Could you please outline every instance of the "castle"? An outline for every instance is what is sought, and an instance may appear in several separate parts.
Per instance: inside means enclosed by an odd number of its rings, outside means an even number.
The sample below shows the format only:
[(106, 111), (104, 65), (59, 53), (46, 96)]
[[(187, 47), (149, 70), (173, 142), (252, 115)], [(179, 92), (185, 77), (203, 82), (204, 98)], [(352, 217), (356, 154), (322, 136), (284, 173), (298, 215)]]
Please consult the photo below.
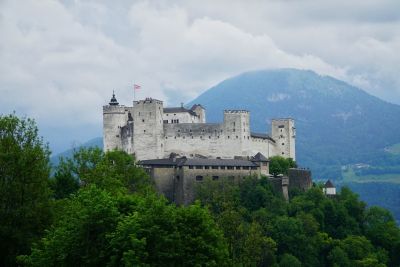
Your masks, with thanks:
[(116, 149), (123, 150), (130, 154), (134, 155), (137, 160), (160, 159), (169, 157), (171, 153), (189, 158), (201, 157), (206, 158), (232, 159), (236, 157), (249, 158), (259, 153), (267, 158), (278, 155), (295, 160), (295, 125), (293, 119), (273, 119), (271, 123), (271, 134), (250, 132), (250, 113), (245, 110), (225, 110), (223, 123), (206, 123), (205, 108), (198, 104), (186, 109), (183, 105), (179, 107), (164, 107), (162, 101), (150, 98), (134, 102), (132, 107), (119, 105), (114, 93), (108, 105), (103, 106), (103, 138), (105, 151)]
[(271, 135), (251, 132), (250, 127), (250, 113), (245, 110), (225, 110), (223, 123), (206, 123), (205, 108), (197, 103), (188, 109), (183, 106), (177, 107), (164, 107), (162, 101), (150, 98), (134, 102), (132, 107), (119, 105), (114, 93), (108, 105), (103, 106), (103, 129), (104, 151), (119, 149), (135, 156), (139, 165), (145, 169), (153, 180), (158, 191), (171, 201), (180, 204), (189, 204), (194, 200), (196, 184), (207, 178), (217, 180), (224, 177), (239, 182), (245, 177), (252, 176), (268, 176), (273, 186), (287, 199), (289, 198), (288, 190), (292, 187), (306, 190), (312, 186), (311, 171), (304, 169), (290, 169), (287, 177), (270, 177), (269, 172), (269, 157), (277, 155), (295, 160), (295, 128), (293, 119), (273, 119), (271, 123)]

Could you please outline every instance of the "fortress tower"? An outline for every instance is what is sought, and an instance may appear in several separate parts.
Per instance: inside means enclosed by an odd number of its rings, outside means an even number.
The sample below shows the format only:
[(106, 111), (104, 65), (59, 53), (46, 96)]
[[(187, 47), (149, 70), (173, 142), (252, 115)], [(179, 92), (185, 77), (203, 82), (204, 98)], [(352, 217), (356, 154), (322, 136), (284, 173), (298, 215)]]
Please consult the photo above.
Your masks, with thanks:
[(224, 110), (223, 132), (224, 131), (223, 135), (225, 139), (226, 145), (227, 148), (231, 148), (228, 150), (234, 150), (229, 154), (240, 156), (248, 156), (247, 150), (250, 150), (250, 123), (249, 112), (245, 110)]
[(121, 134), (121, 128), (127, 124), (128, 117), (127, 116), (127, 109), (125, 106), (119, 105), (114, 93), (113, 93), (112, 97), (108, 105), (103, 106), (103, 137), (104, 147), (105, 151), (109, 150), (118, 149), (122, 149)]
[(273, 119), (271, 125), (272, 138), (276, 141), (275, 150), (275, 154), (287, 158), (291, 158), (296, 161), (295, 154), (295, 143), (296, 131), (293, 119), (289, 118), (285, 119)]
[(139, 159), (153, 158), (154, 159), (163, 158), (164, 154), (164, 141), (163, 118), (163, 102), (152, 98), (146, 98), (145, 100), (135, 101), (133, 108), (133, 119), (134, 123), (133, 140), (134, 140), (133, 147), (133, 154)]

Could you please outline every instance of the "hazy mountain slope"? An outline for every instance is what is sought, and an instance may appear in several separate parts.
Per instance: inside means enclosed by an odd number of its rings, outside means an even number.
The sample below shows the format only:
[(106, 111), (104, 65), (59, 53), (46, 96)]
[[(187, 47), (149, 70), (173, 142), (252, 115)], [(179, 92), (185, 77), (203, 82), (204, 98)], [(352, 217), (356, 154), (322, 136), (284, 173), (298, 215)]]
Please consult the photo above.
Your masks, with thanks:
[(292, 117), (296, 120), (297, 136), (297, 160), (301, 165), (312, 167), (316, 175), (340, 177), (340, 165), (362, 162), (375, 165), (391, 165), (400, 164), (400, 157), (386, 152), (384, 148), (400, 142), (400, 106), (388, 103), (368, 94), (361, 90), (346, 83), (328, 76), (321, 76), (311, 71), (288, 69), (266, 70), (250, 72), (228, 79), (213, 87), (198, 97), (189, 104), (200, 103), (205, 106), (208, 121), (222, 121), (222, 109), (248, 109), (251, 113), (251, 125), (253, 130), (263, 132), (267, 131), (270, 119), (280, 117)]
[(50, 159), (52, 166), (57, 166), (59, 162), (60, 157), (65, 157), (63, 158), (71, 157), (73, 154), (74, 150), (79, 148), (82, 147), (96, 147), (103, 148), (103, 138), (101, 137), (96, 137), (86, 142), (81, 145), (77, 146), (76, 148), (72, 148), (65, 151), (56, 155), (52, 156)]

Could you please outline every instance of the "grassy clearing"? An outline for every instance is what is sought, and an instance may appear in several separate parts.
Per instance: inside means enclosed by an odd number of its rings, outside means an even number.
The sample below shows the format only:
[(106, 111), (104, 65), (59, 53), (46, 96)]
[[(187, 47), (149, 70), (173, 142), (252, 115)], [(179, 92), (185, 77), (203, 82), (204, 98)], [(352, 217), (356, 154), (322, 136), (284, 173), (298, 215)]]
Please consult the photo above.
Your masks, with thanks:
[(400, 174), (389, 174), (373, 175), (369, 175), (359, 176), (355, 173), (353, 169), (348, 169), (350, 170), (344, 171), (342, 173), (343, 181), (346, 182), (365, 183), (376, 182), (393, 183), (400, 184)]

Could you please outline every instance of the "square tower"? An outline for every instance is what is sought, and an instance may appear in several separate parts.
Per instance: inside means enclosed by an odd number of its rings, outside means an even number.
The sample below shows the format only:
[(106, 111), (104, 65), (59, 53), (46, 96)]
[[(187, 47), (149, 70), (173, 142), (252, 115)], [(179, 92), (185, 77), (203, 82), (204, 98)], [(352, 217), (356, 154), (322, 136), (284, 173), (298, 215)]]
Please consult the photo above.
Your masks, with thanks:
[(283, 119), (272, 119), (271, 128), (272, 134), (271, 132), (272, 137), (275, 141), (275, 154), (287, 158), (291, 158), (295, 161), (295, 146), (296, 130), (294, 120), (291, 118), (285, 118)]

